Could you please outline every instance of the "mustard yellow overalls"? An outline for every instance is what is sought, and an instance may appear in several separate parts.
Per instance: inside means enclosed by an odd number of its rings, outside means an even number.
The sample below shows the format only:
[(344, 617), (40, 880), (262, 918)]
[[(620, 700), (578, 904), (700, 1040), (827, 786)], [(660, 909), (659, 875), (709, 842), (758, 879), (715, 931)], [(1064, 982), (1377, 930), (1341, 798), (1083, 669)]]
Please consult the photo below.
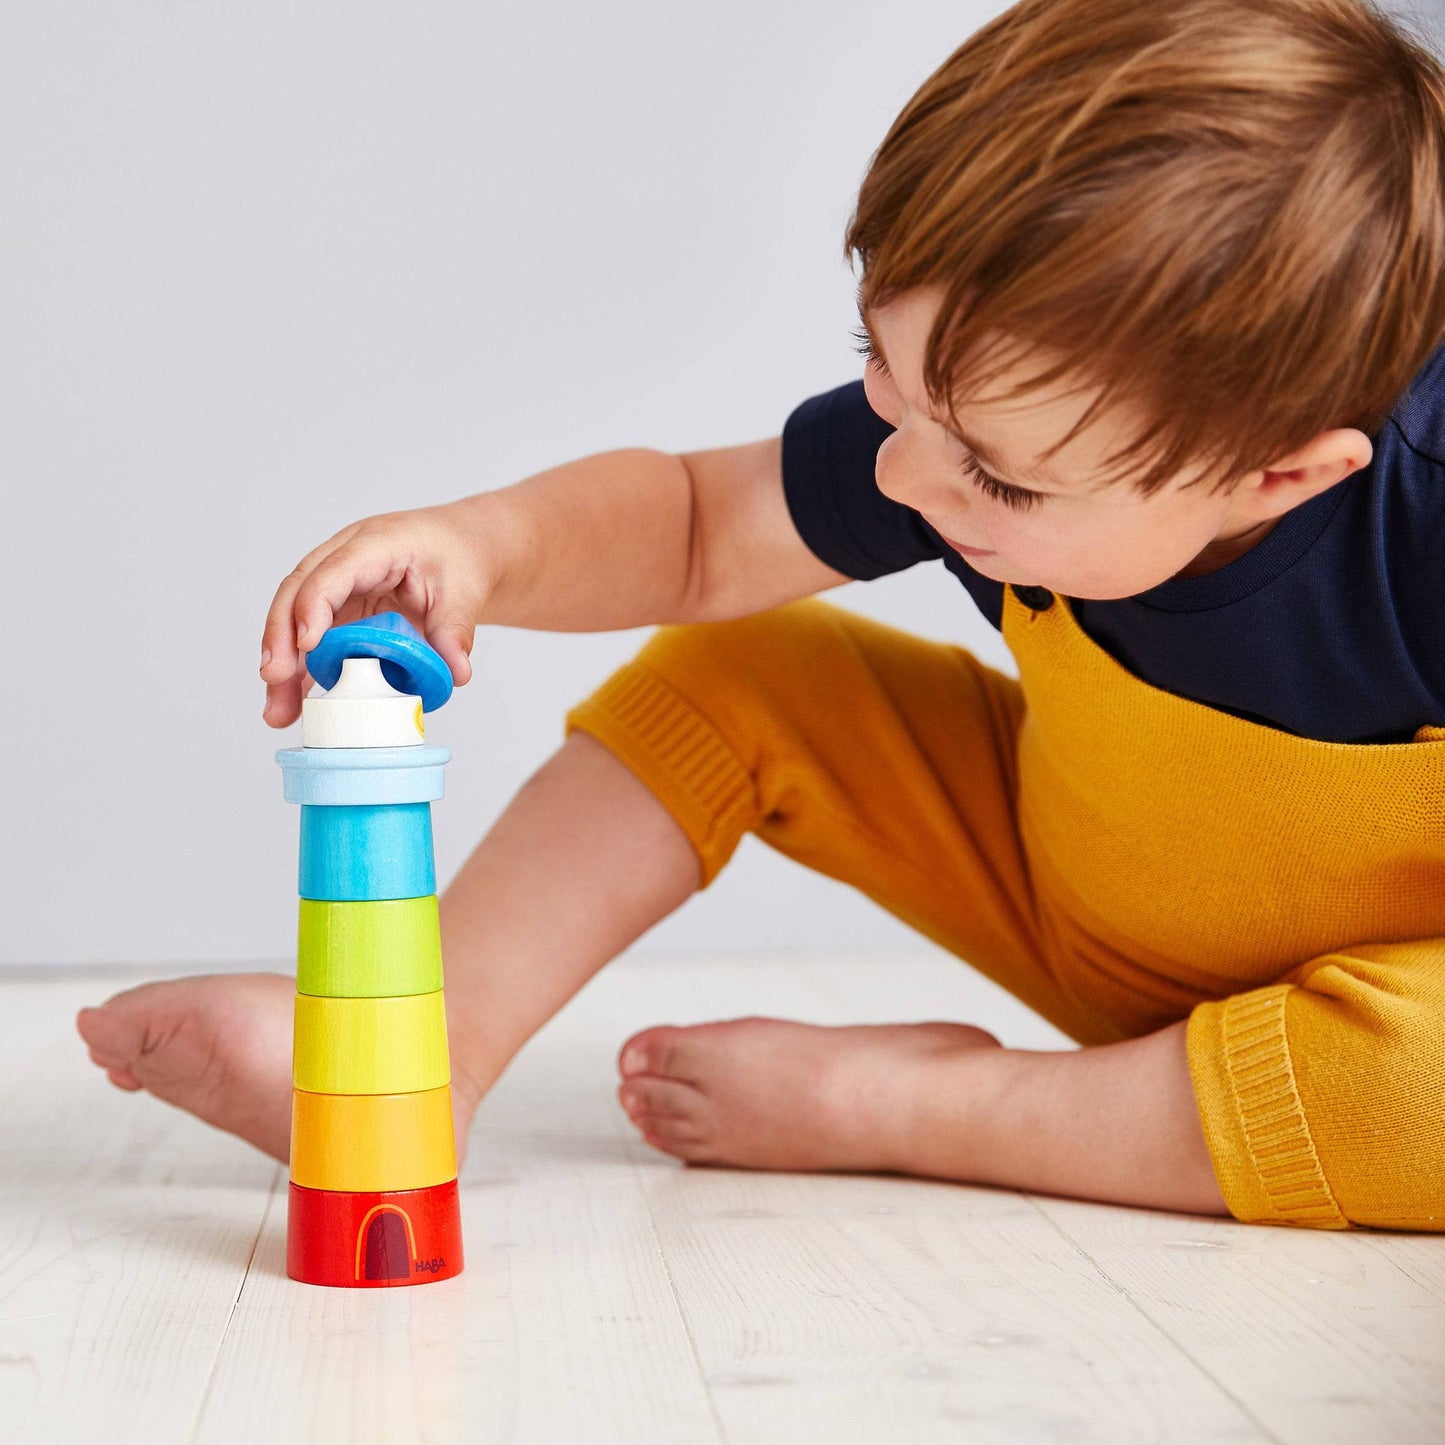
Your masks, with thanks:
[(1135, 1037), (1187, 1016), (1189, 1069), (1219, 1185), (1232, 1214), (1245, 1222), (1445, 1230), (1445, 727), (1422, 727), (1411, 743), (1358, 745), (1307, 740), (1162, 691), (1133, 676), (1080, 629), (1065, 598), (1006, 587), (1002, 631), (1020, 669), (1016, 682), (955, 646), (933, 643), (812, 598), (738, 621), (667, 627), (567, 717), (634, 770), (683, 826), (710, 883), (747, 830), (804, 865), (850, 884), (987, 975), (1084, 1045)]

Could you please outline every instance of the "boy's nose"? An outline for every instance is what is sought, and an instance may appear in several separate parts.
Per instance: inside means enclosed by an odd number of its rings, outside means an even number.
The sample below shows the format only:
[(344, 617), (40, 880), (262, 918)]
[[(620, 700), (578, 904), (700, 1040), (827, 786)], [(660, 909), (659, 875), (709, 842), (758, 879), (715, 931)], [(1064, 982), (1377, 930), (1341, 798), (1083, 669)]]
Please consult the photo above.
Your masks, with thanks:
[(929, 443), (932, 439), (913, 434), (905, 427), (889, 435), (879, 447), (875, 460), (875, 478), (880, 491), (895, 501), (919, 511), (957, 511), (962, 487), (951, 483), (946, 467), (946, 460)]
[(885, 496), (916, 511), (929, 515), (961, 516), (966, 510), (960, 487), (938, 476), (936, 468), (902, 461), (885, 463), (880, 452), (875, 471), (875, 478), (879, 489)]

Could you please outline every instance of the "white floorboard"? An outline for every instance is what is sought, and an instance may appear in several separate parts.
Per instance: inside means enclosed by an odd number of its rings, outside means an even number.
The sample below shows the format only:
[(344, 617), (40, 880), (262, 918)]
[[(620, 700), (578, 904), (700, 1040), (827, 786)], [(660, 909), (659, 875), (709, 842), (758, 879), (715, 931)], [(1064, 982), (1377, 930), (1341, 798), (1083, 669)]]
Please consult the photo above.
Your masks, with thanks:
[(614, 1056), (623, 1037), (645, 1024), (771, 1013), (823, 1022), (950, 1017), (983, 1024), (1017, 1047), (1062, 1047), (1053, 1031), (955, 961), (923, 954), (904, 959), (629, 958), (607, 970), (526, 1049), (479, 1110), (462, 1179), (468, 1270), (434, 1287), (361, 1292), (308, 1289), (284, 1278), (285, 1172), (245, 1147), (152, 1100), (110, 1089), (71, 1030), (74, 1010), (131, 981), (118, 973), (33, 972), (0, 978), (0, 1442), (322, 1442), (778, 1444), (913, 1442), (1437, 1442), (1445, 1438), (1445, 1237), (1280, 1230), (922, 1181), (685, 1169), (639, 1143), (614, 1101)]

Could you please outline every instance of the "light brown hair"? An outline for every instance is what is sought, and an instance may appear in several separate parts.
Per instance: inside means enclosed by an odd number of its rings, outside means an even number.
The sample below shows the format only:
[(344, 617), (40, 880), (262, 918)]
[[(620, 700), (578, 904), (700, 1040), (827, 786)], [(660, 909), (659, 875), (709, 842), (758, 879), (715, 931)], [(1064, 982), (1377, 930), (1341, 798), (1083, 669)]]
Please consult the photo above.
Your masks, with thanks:
[(959, 47), (906, 104), (870, 162), (844, 242), (861, 264), (859, 307), (865, 310), (922, 283), (946, 288), (924, 355), (927, 391), (954, 416), (958, 387), (986, 388), (1010, 361), (1001, 346), (976, 347), (982, 336), (1048, 352), (1057, 361), (1034, 370), (1024, 385), (1045, 388), (1061, 377), (1103, 388), (1062, 445), (1116, 400), (1133, 403), (1148, 422), (1111, 460), (1111, 480), (1126, 475), (1146, 494), (1195, 464), (1211, 486), (1223, 486), (1335, 427), (1355, 426), (1373, 438), (1431, 350), (1445, 337), (1445, 70), (1419, 35), (1364, 0), (1021, 0)]

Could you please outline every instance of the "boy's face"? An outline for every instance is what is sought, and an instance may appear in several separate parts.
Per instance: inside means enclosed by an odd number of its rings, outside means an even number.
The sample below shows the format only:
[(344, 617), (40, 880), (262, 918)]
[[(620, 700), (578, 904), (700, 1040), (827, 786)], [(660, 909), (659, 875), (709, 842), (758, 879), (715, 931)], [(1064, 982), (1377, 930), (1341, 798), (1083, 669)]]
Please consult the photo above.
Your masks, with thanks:
[(1037, 585), (1071, 597), (1104, 599), (1134, 595), (1177, 575), (1210, 571), (1257, 544), (1283, 513), (1370, 461), (1370, 440), (1353, 428), (1324, 433), (1272, 469), (1247, 475), (1230, 492), (1183, 485), (1200, 473), (1191, 469), (1145, 498), (1127, 480), (1102, 485), (1105, 458), (1135, 435), (1133, 417), (1103, 414), (1044, 464), (1037, 459), (1084, 413), (1093, 393), (1031, 392), (1004, 404), (996, 396), (1019, 378), (1017, 370), (1004, 375), (991, 394), (958, 403), (959, 436), (930, 404), (922, 382), (923, 349), (941, 298), (940, 288), (920, 286), (871, 311), (866, 321), (875, 346), (865, 374), (865, 392), (874, 411), (897, 429), (879, 449), (875, 474), (880, 491), (917, 511), (982, 574), (1005, 583)]

